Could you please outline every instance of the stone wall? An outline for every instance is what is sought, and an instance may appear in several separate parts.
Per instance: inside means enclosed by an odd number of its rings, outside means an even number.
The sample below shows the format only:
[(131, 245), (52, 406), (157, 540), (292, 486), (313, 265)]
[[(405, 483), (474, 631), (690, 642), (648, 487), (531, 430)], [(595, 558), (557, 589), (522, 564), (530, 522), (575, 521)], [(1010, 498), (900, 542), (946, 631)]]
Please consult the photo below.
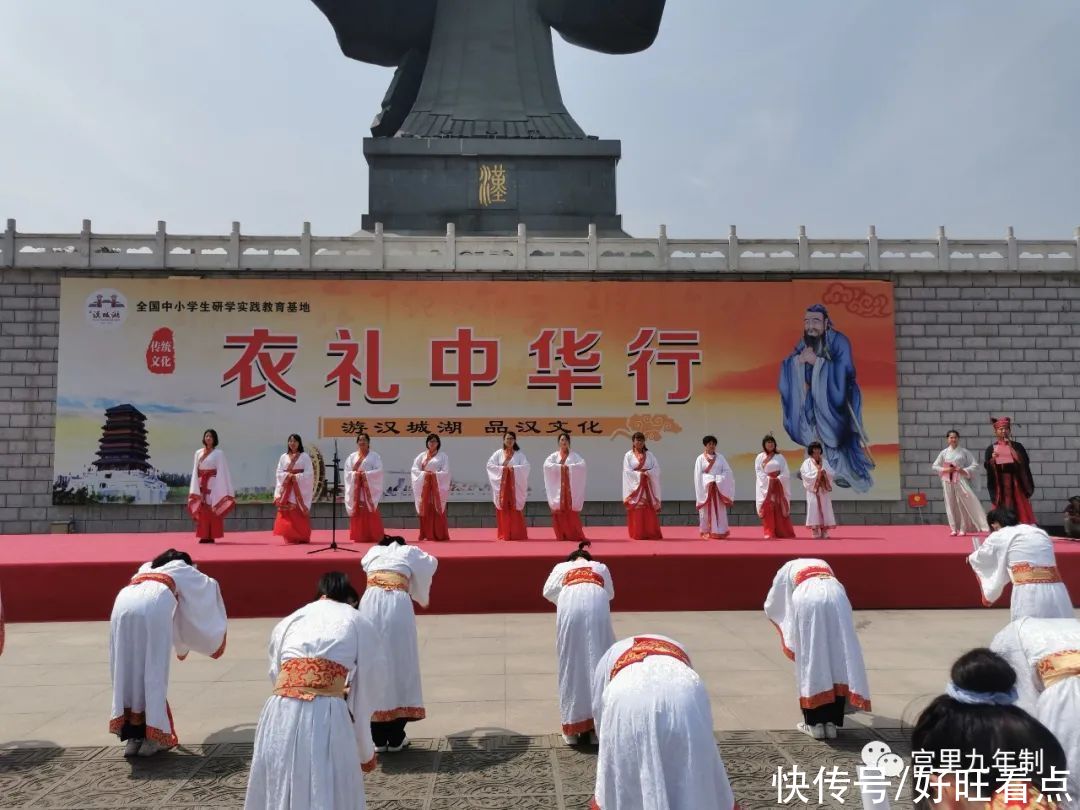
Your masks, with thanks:
[[(1029, 449), (1037, 490), (1034, 506), (1042, 524), (1060, 525), (1065, 499), (1080, 492), (1080, 278), (1077, 273), (904, 272), (867, 277), (891, 278), (895, 289), (902, 486), (905, 495), (920, 489), (931, 495), (926, 517), (935, 523), (944, 521), (939, 487), (928, 466), (944, 444), (944, 433), (955, 426), (967, 447), (979, 455), (991, 438), (990, 415), (1012, 415), (1016, 437)], [(188, 530), (192, 526), (181, 505), (156, 507), (113, 505), (52, 507), (51, 502), (58, 338), (59, 279), (64, 270), (0, 268), (0, 533), (48, 532), (53, 522), (73, 521), (76, 532)], [(838, 517), (842, 523), (912, 523), (916, 518), (905, 502), (865, 501), (839, 503)], [(232, 531), (266, 529), (272, 524), (272, 506), (242, 504), (228, 521)], [(488, 503), (450, 505), (451, 526), (492, 526), (495, 518)], [(619, 503), (590, 503), (583, 512), (586, 523), (598, 526), (625, 522)], [(693, 503), (665, 503), (663, 523), (684, 525), (695, 522)], [(387, 527), (416, 525), (409, 504), (389, 504), (384, 509)], [(732, 517), (736, 525), (756, 522), (751, 503), (738, 503)], [(708, 279), (783, 280), (779, 275), (723, 274)], [(529, 504), (527, 514), (531, 523), (548, 523), (545, 505)], [(329, 526), (329, 518), (316, 515), (315, 526)], [(452, 276), (403, 274), (403, 278)], [(499, 278), (530, 278), (508, 272)], [(634, 279), (657, 277), (634, 273)], [(803, 505), (795, 502), (797, 519)]]

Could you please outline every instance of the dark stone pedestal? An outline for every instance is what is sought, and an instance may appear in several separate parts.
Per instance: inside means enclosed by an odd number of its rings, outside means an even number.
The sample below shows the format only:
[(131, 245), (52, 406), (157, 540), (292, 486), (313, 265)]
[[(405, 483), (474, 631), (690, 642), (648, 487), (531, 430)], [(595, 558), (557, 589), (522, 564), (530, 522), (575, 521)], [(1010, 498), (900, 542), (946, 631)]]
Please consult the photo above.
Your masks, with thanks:
[(621, 142), (577, 139), (463, 139), (371, 138), (364, 140), (364, 153), (369, 165), (369, 213), (362, 218), (362, 229), (371, 231), (379, 221), (387, 232), (415, 234), (445, 234), (447, 223), (454, 223), (459, 234), (513, 235), (521, 222), (532, 232), (558, 236), (584, 236), (590, 224), (596, 224), (599, 235), (624, 236), (616, 206), (616, 166), (621, 154)]

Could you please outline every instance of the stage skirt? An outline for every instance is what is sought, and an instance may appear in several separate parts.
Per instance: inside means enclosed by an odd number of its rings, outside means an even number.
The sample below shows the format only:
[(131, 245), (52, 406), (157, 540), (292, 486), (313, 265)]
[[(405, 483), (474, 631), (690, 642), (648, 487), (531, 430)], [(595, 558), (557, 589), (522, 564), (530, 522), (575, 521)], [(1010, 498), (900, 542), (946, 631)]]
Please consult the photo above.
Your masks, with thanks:
[(770, 478), (768, 490), (762, 506), (762, 519), (765, 539), (796, 538), (795, 532), (790, 517), (790, 505), (786, 497), (781, 481), (777, 478)]
[(580, 513), (570, 510), (558, 510), (552, 512), (552, 523), (556, 539), (578, 543), (585, 540), (583, 529), (580, 518)]
[(379, 510), (370, 511), (358, 507), (350, 518), (349, 529), (349, 537), (352, 542), (374, 544), (382, 540), (384, 536), (384, 529)]
[(656, 509), (648, 505), (643, 505), (638, 507), (627, 507), (628, 531), (630, 538), (636, 540), (656, 540), (663, 539)]
[(224, 536), (223, 517), (215, 512), (204, 500), (200, 505), (195, 521), (195, 535), (197, 539), (219, 539)]
[(522, 512), (516, 509), (497, 509), (497, 540), (522, 541), (528, 539), (526, 526)]
[(311, 527), (308, 515), (295, 507), (278, 511), (274, 524), (273, 535), (282, 537), (286, 543), (295, 544), (309, 543), (311, 538)]

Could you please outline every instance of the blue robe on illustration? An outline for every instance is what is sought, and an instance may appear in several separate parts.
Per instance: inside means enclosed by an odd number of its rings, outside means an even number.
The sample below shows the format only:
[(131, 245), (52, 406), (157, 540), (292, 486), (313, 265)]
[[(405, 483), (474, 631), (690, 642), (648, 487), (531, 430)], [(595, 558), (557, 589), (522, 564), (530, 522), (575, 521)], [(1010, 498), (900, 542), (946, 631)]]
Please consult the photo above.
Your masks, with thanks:
[(798, 356), (806, 347), (805, 339), (799, 341), (791, 355), (782, 362), (779, 383), (785, 430), (793, 441), (804, 447), (816, 440), (822, 442), (825, 457), (835, 472), (835, 484), (866, 493), (874, 483), (870, 471), (876, 466), (866, 448), (861, 409), (861, 392), (857, 382), (850, 341), (845, 335), (829, 328), (825, 331), (816, 362), (812, 365), (798, 362)]

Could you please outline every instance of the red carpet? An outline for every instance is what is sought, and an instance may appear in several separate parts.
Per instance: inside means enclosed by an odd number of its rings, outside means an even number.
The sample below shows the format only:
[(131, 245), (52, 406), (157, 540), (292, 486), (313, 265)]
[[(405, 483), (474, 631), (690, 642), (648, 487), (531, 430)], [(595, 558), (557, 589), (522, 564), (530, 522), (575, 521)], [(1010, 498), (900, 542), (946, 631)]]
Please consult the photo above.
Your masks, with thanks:
[[(762, 541), (759, 527), (736, 527), (729, 541), (702, 541), (692, 527), (664, 527), (665, 542), (627, 541), (624, 527), (587, 527), (595, 557), (609, 565), (615, 582), (615, 611), (760, 609), (776, 571), (783, 563), (798, 556), (825, 558), (833, 567), (857, 609), (980, 607), (979, 590), (964, 557), (972, 550), (970, 538), (952, 538), (942, 526), (855, 526), (839, 528), (829, 540)], [(230, 617), (278, 617), (311, 600), (319, 574), (333, 569), (345, 570), (359, 587), (363, 582), (359, 554), (329, 552), (308, 556), (305, 552), (329, 543), (329, 531), (316, 531), (311, 546), (285, 546), (265, 533), (233, 533), (214, 546), (199, 546), (189, 533), (109, 535), (13, 535), (0, 537), (0, 591), (8, 621), (107, 620), (116, 593), (142, 564), (170, 546), (188, 551), (202, 570), (220, 581)], [(423, 547), (440, 558), (429, 612), (448, 613), (525, 612), (552, 610), (539, 594), (550, 568), (573, 549), (572, 544), (555, 542), (549, 529), (530, 527), (534, 540), (521, 543), (496, 543), (493, 529), (454, 529), (451, 543), (423, 543)], [(1057, 541), (1058, 568), (1075, 599), (1080, 593), (1080, 542)], [(400, 530), (407, 540), (415, 542), (416, 530)], [(999, 604), (1008, 605), (1008, 593)]]

